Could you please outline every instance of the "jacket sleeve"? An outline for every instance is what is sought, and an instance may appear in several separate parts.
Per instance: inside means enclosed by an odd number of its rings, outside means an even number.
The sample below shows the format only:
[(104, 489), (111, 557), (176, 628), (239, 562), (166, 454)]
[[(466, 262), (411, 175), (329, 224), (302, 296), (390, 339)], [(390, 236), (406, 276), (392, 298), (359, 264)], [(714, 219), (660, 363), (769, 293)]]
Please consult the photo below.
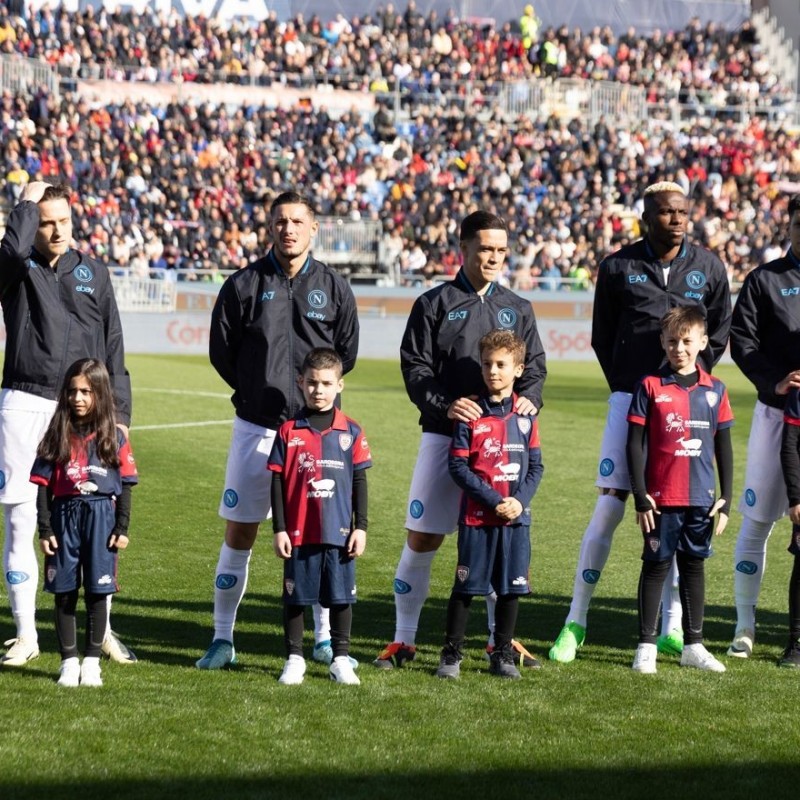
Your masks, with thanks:
[(714, 271), (716, 275), (715, 285), (708, 295), (706, 303), (707, 317), (707, 325), (709, 341), (707, 348), (700, 355), (700, 359), (705, 369), (710, 372), (712, 367), (717, 364), (724, 353), (727, 346), (731, 328), (732, 309), (731, 304), (730, 289), (724, 265), (714, 257), (716, 263)]
[(525, 367), (522, 375), (515, 383), (515, 391), (519, 394), (528, 398), (540, 411), (543, 404), (543, 387), (547, 373), (545, 352), (539, 334), (534, 313), (532, 307), (530, 314), (524, 314), (524, 323), (523, 335), (526, 345)]
[(770, 359), (770, 353), (760, 349), (760, 335), (758, 322), (761, 311), (759, 306), (761, 293), (757, 272), (751, 272), (747, 276), (738, 295), (732, 318), (731, 329), (731, 354), (738, 367), (753, 384), (759, 393), (774, 395), (776, 384), (785, 377), (785, 371), (776, 363)]
[(39, 222), (38, 204), (28, 201), (23, 201), (12, 210), (7, 219), (5, 233), (0, 244), (0, 298), (4, 297), (9, 290), (23, 280), (27, 271), (26, 261), (30, 255)]
[(106, 364), (112, 384), (116, 407), (116, 413), (118, 421), (125, 425), (130, 426), (132, 415), (132, 397), (130, 375), (125, 365), (124, 340), (122, 326), (112, 284), (109, 277), (108, 281), (104, 325)]
[(241, 306), (235, 285), (230, 277), (222, 286), (212, 311), (209, 338), (209, 357), (212, 365), (221, 377), (234, 391), (238, 390), (236, 368), (242, 337), (242, 315)]
[(342, 294), (342, 300), (336, 320), (333, 345), (342, 360), (343, 366), (343, 374), (350, 372), (355, 366), (358, 351), (360, 330), (355, 299), (350, 286), (346, 285)]
[(400, 348), (401, 369), (408, 396), (424, 416), (445, 420), (448, 406), (454, 399), (437, 377), (434, 353), (434, 323), (429, 301), (426, 297), (420, 296), (415, 302), (410, 313)]
[(609, 386), (613, 363), (613, 355), (619, 320), (619, 310), (609, 273), (608, 264), (605, 260), (600, 265), (595, 290), (593, 309), (591, 343)]

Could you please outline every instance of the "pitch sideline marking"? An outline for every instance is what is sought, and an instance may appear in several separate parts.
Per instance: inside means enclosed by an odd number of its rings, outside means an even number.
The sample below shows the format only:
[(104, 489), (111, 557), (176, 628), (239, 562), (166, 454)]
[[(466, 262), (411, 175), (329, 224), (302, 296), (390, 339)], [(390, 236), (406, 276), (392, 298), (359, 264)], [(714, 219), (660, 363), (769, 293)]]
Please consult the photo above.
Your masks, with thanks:
[(230, 393), (223, 393), (203, 391), (173, 389), (144, 387), (133, 387), (134, 393), (139, 392), (161, 393), (179, 395), (187, 395), (199, 397), (204, 397), (224, 399), (230, 399)]
[(221, 425), (232, 425), (232, 418), (225, 420), (218, 420), (191, 422), (147, 425), (137, 426), (133, 426), (131, 429), (132, 432), (137, 432), (151, 430), (161, 430), (181, 428), (199, 427)]

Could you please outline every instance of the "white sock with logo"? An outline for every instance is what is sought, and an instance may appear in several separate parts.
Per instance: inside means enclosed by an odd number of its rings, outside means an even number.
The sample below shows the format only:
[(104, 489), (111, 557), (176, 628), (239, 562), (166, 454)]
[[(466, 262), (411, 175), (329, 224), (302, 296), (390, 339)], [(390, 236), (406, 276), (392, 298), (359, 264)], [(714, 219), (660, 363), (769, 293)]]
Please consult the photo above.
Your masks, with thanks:
[(487, 645), (494, 647), (495, 615), (497, 600), (497, 595), (495, 591), (491, 591), (493, 592), (485, 597), (487, 613), (487, 623), (489, 634)]
[(429, 592), (431, 567), (436, 551), (420, 553), (413, 551), (406, 542), (403, 549), (394, 580), (396, 617), (396, 629), (393, 641), (403, 642), (410, 645), (415, 644), (416, 634), (422, 608)]
[(37, 519), (36, 505), (35, 501), (4, 506), (5, 528), (5, 536), (3, 560), (5, 583), (9, 598), (12, 614), (17, 630), (17, 637), (33, 642), (38, 642), (35, 620), (36, 597), (39, 580), (39, 571), (37, 553), (34, 543)]
[(624, 517), (625, 502), (613, 495), (599, 495), (595, 509), (583, 537), (574, 583), (572, 601), (566, 622), (573, 621), (585, 628), (590, 603), (597, 583), (608, 558), (614, 533)]
[(214, 638), (233, 642), (233, 632), (238, 608), (244, 595), (248, 579), (249, 565), (252, 550), (235, 550), (223, 542), (221, 549), (215, 576), (214, 617)]
[(734, 589), (737, 614), (737, 630), (744, 628), (755, 629), (755, 610), (758, 600), (766, 562), (767, 542), (775, 522), (759, 522), (744, 516), (737, 539), (734, 554)]

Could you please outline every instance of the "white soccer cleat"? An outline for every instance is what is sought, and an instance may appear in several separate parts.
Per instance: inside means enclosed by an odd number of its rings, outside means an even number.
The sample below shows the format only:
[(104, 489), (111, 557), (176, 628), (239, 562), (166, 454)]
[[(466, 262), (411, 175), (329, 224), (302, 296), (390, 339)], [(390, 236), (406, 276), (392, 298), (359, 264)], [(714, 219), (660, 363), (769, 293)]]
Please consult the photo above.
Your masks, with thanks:
[(755, 636), (753, 629), (743, 628), (736, 631), (732, 642), (727, 651), (727, 655), (739, 658), (749, 658), (752, 654)]
[(78, 657), (71, 657), (62, 660), (59, 672), (59, 678), (56, 685), (72, 688), (78, 687), (80, 679), (80, 663)]
[(138, 660), (134, 653), (127, 646), (123, 644), (115, 633), (109, 629), (102, 644), (102, 654), (115, 663), (126, 664), (134, 663)]
[(11, 639), (6, 641), (5, 646), (9, 647), (8, 651), (0, 658), (0, 666), (4, 667), (8, 666), (12, 667), (21, 666), (38, 657), (40, 653), (37, 641), (19, 637), (21, 638)]
[(706, 671), (721, 673), (726, 671), (726, 667), (707, 650), (704, 645), (700, 643), (685, 645), (683, 651), (681, 658), (680, 665), (686, 667), (690, 667)]
[(638, 645), (632, 666), (634, 671), (644, 674), (655, 674), (657, 671), (657, 645), (652, 643), (642, 643)]
[(281, 675), (277, 681), (283, 685), (297, 685), (302, 684), (306, 670), (306, 664), (305, 660), (302, 656), (292, 655), (286, 661)]
[(101, 670), (99, 658), (86, 657), (83, 662), (80, 669), (80, 685), (90, 687), (102, 687), (103, 683), (101, 675)]
[(346, 656), (340, 656), (333, 659), (329, 671), (330, 678), (336, 682), (349, 685), (360, 685), (360, 680), (356, 675), (348, 657)]

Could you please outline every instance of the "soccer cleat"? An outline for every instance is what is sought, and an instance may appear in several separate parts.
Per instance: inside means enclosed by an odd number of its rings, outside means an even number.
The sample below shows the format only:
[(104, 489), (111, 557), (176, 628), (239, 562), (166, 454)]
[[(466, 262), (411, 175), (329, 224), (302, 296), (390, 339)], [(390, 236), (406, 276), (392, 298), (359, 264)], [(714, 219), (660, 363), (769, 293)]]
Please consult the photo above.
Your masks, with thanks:
[(656, 645), (649, 643), (640, 643), (637, 648), (632, 667), (634, 671), (644, 674), (655, 674), (657, 671), (656, 663), (658, 650)]
[(507, 679), (521, 679), (521, 675), (515, 665), (515, 654), (509, 643), (508, 647), (502, 648), (495, 648), (490, 657), (490, 662), (489, 671), (491, 675)]
[(335, 682), (350, 685), (360, 685), (360, 681), (355, 673), (349, 657), (345, 656), (337, 656), (332, 662), (329, 671), (330, 678)]
[(657, 640), (657, 651), (662, 654), (681, 655), (683, 650), (683, 631), (679, 629), (674, 629), (667, 634), (659, 636)]
[(416, 647), (413, 645), (407, 645), (402, 642), (392, 642), (383, 649), (377, 658), (373, 661), (373, 665), (381, 669), (389, 670), (395, 667), (401, 668), (408, 662), (413, 661), (416, 655)]
[(123, 664), (129, 664), (134, 663), (138, 660), (134, 653), (125, 645), (120, 640), (116, 634), (109, 629), (102, 645), (101, 651), (103, 655), (113, 662)]
[(7, 640), (5, 644), (9, 649), (0, 659), (0, 666), (9, 667), (22, 666), (29, 661), (38, 657), (40, 653), (37, 641), (32, 641), (21, 637), (19, 638)]
[(747, 658), (751, 656), (753, 648), (755, 635), (753, 629), (743, 628), (736, 631), (732, 642), (727, 651), (728, 656), (740, 658)]
[(779, 667), (800, 669), (800, 640), (795, 639), (791, 641), (783, 653), (778, 663)]
[(562, 663), (569, 663), (575, 660), (577, 650), (584, 644), (586, 628), (573, 621), (566, 624), (562, 629), (549, 652), (549, 659), (555, 661)]
[(225, 668), (236, 663), (236, 656), (234, 647), (232, 643), (228, 641), (220, 639), (215, 639), (203, 657), (196, 662), (196, 668), (206, 670), (215, 670)]
[[(331, 639), (315, 644), (312, 653), (312, 660), (319, 663), (330, 665), (334, 659)], [(354, 657), (347, 655), (352, 669), (357, 669), (359, 665), (358, 661)]]
[[(536, 669), (542, 668), (541, 662), (518, 641), (512, 639), (511, 644), (512, 649), (516, 655), (518, 666), (527, 668)], [(494, 645), (487, 645), (485, 652), (486, 659), (489, 660), (494, 649)]]
[(285, 664), (278, 682), (283, 685), (297, 685), (302, 684), (306, 670), (306, 665), (305, 660), (302, 656), (294, 655), (290, 655)]
[(442, 650), (438, 669), (435, 673), (437, 677), (444, 679), (458, 679), (460, 676), (460, 663), (462, 659), (462, 654), (458, 648), (450, 644), (446, 644)]
[(92, 658), (86, 657), (80, 668), (80, 685), (90, 687), (102, 687), (103, 683), (101, 673), (99, 658)]
[(57, 685), (72, 688), (79, 686), (81, 669), (78, 657), (71, 657), (62, 660), (60, 667)]
[(701, 642), (696, 644), (686, 645), (683, 650), (680, 663), (681, 667), (690, 667), (702, 670), (721, 673), (726, 671), (725, 666), (710, 653)]

